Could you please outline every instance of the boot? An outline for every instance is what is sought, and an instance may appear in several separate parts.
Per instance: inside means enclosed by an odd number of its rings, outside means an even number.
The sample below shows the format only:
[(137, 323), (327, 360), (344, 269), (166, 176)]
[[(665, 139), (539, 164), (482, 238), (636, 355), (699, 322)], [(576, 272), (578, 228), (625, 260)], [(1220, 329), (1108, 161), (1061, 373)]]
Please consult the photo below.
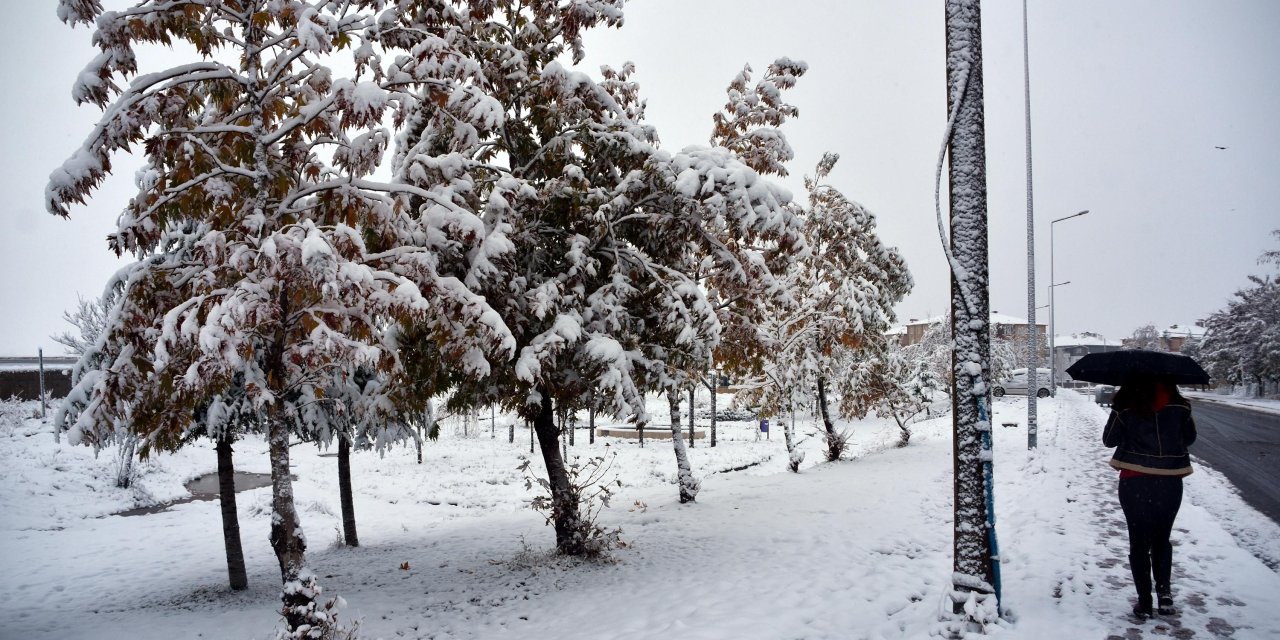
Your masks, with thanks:
[(1176, 615), (1178, 612), (1173, 603), (1173, 599), (1170, 592), (1166, 591), (1158, 594), (1157, 601), (1157, 613), (1162, 616), (1167, 616)]
[(1140, 594), (1137, 603), (1132, 610), (1134, 617), (1140, 621), (1144, 621), (1153, 617), (1153, 604), (1150, 594)]

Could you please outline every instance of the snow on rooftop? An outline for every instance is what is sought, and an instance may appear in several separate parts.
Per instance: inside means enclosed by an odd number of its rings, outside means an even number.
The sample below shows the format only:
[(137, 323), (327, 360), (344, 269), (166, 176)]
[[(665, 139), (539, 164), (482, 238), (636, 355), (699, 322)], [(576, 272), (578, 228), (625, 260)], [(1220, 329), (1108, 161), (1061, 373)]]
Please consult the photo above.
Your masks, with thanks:
[[(1024, 325), (1029, 322), (1026, 318), (999, 313), (998, 311), (992, 311), (990, 314), (991, 323), (999, 325)], [(923, 324), (930, 325), (947, 321), (948, 315), (944, 314), (928, 318), (922, 320), (916, 319), (908, 319), (907, 326)], [(1037, 320), (1037, 326), (1045, 326), (1046, 323)]]
[(1073, 334), (1069, 335), (1056, 335), (1054, 338), (1055, 347), (1074, 346), (1121, 346), (1121, 341), (1117, 339), (1112, 339), (1096, 334)]

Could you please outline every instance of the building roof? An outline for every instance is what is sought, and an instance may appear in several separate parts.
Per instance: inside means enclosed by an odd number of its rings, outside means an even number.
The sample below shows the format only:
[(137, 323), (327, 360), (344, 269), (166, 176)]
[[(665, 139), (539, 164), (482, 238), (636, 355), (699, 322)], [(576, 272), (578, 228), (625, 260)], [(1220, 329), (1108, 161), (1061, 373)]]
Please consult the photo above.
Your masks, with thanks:
[(1120, 340), (1106, 338), (1105, 336), (1077, 334), (1070, 335), (1057, 335), (1053, 338), (1055, 347), (1074, 346), (1118, 346), (1122, 344)]
[[(992, 323), (998, 325), (1026, 325), (1028, 322), (1026, 318), (999, 313), (998, 311), (991, 311), (990, 318)], [(944, 322), (950, 316), (946, 315), (940, 315), (921, 320), (912, 319), (907, 322), (905, 326), (920, 325), (930, 325)], [(1037, 321), (1036, 326), (1045, 326), (1046, 323)]]
[(1197, 326), (1193, 323), (1177, 323), (1161, 329), (1161, 334), (1168, 334), (1171, 336), (1187, 336), (1195, 338), (1200, 338), (1204, 337), (1206, 332), (1204, 328)]

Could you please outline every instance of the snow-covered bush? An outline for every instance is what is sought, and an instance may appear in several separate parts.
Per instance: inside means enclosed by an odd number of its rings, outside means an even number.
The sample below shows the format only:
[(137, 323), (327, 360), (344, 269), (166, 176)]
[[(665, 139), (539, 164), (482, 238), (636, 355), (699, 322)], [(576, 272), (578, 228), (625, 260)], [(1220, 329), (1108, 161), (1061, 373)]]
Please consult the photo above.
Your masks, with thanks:
[[(571, 495), (577, 506), (579, 515), (576, 529), (568, 533), (584, 548), (586, 558), (607, 558), (613, 549), (623, 546), (620, 527), (609, 529), (599, 524), (598, 518), (602, 510), (610, 506), (610, 501), (617, 488), (622, 486), (621, 480), (608, 474), (616, 455), (610, 452), (605, 456), (595, 456), (583, 460), (581, 456), (575, 456), (566, 465), (566, 471), (569, 478)], [(546, 492), (535, 497), (530, 505), (545, 516), (547, 524), (559, 527), (562, 521), (557, 518), (558, 501), (554, 500), (549, 480), (534, 473), (531, 469), (531, 461), (526, 459), (519, 469), (525, 474), (526, 488), (532, 490), (535, 485)]]
[(30, 408), (25, 406), (32, 403), (20, 400), (16, 396), (8, 399), (0, 399), (0, 436), (9, 436), (21, 426), (26, 417), (30, 417)]

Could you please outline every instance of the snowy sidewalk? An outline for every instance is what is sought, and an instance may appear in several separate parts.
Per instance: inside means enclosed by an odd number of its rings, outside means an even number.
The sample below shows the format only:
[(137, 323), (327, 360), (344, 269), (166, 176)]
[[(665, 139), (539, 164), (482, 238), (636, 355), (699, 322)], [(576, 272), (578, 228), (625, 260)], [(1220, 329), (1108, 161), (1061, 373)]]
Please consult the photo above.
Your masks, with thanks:
[[(1129, 569), (1126, 525), (1116, 497), (1117, 472), (1105, 464), (1112, 451), (1101, 445), (1100, 433), (1107, 413), (1079, 395), (1062, 394), (1054, 422), (1035, 457), (1009, 449), (1017, 443), (1003, 442), (996, 461), (1022, 459), (1022, 477), (1010, 476), (1007, 463), (998, 474), (1001, 524), (998, 529), (1005, 540), (1006, 604), (1020, 617), (1014, 637), (1055, 638), (1269, 638), (1280, 637), (1280, 576), (1240, 545), (1251, 546), (1263, 559), (1280, 558), (1280, 529), (1245, 505), (1219, 474), (1200, 465), (1185, 481), (1185, 497), (1174, 529), (1174, 596), (1181, 614), (1137, 624), (1129, 612), (1136, 598)], [(1025, 413), (1025, 403), (1015, 405)]]
[[(801, 474), (786, 473), (783, 443), (759, 439), (746, 427), (727, 427), (720, 447), (696, 446), (689, 454), (705, 487), (694, 505), (677, 504), (670, 444), (579, 446), (576, 453), (615, 451), (623, 489), (600, 523), (621, 528), (628, 547), (616, 551), (616, 563), (580, 564), (548, 556), (553, 534), (530, 509), (517, 467), (528, 442), (444, 437), (426, 448), (427, 465), (416, 465), (411, 450), (353, 457), (362, 547), (354, 549), (328, 544), (337, 521), (334, 461), (298, 447), (296, 489), (312, 545), (308, 556), (326, 591), (350, 602), (341, 619), (360, 621), (361, 638), (483, 639), (513, 637), (570, 640), (824, 640), (929, 638), (951, 573), (951, 442), (949, 417), (918, 424), (909, 447), (893, 448), (897, 427), (880, 420), (851, 423), (853, 460), (819, 465), (818, 439), (809, 436), (807, 463)], [(1123, 520), (1115, 497), (1116, 475), (1099, 440), (1106, 413), (1083, 397), (1069, 392), (1040, 404), (1041, 448), (1027, 453), (1025, 429), (996, 427), (996, 495), (1007, 622), (992, 637), (1050, 640), (1159, 638), (1280, 638), (1280, 577), (1257, 557), (1280, 560), (1280, 528), (1246, 506), (1219, 475), (1200, 467), (1189, 479), (1175, 534), (1175, 594), (1182, 615), (1135, 625), (1128, 617), (1133, 600)], [(94, 518), (102, 481), (79, 471), (109, 461), (18, 431), (0, 442), (0, 502), (8, 510), (0, 561), (0, 639), (268, 638), (278, 619), (278, 574), (265, 539), (269, 517), (265, 489), (244, 493), (239, 512), (252, 584), (248, 592), (227, 593), (216, 502), (191, 503), (151, 516)], [(203, 473), (213, 454), (195, 449), (154, 463), (171, 466), (174, 477)], [(995, 404), (995, 423), (1025, 420), (1025, 399), (1004, 397)], [(260, 464), (262, 444), (248, 439), (237, 450), (238, 464)], [(763, 460), (744, 472), (722, 472)]]

